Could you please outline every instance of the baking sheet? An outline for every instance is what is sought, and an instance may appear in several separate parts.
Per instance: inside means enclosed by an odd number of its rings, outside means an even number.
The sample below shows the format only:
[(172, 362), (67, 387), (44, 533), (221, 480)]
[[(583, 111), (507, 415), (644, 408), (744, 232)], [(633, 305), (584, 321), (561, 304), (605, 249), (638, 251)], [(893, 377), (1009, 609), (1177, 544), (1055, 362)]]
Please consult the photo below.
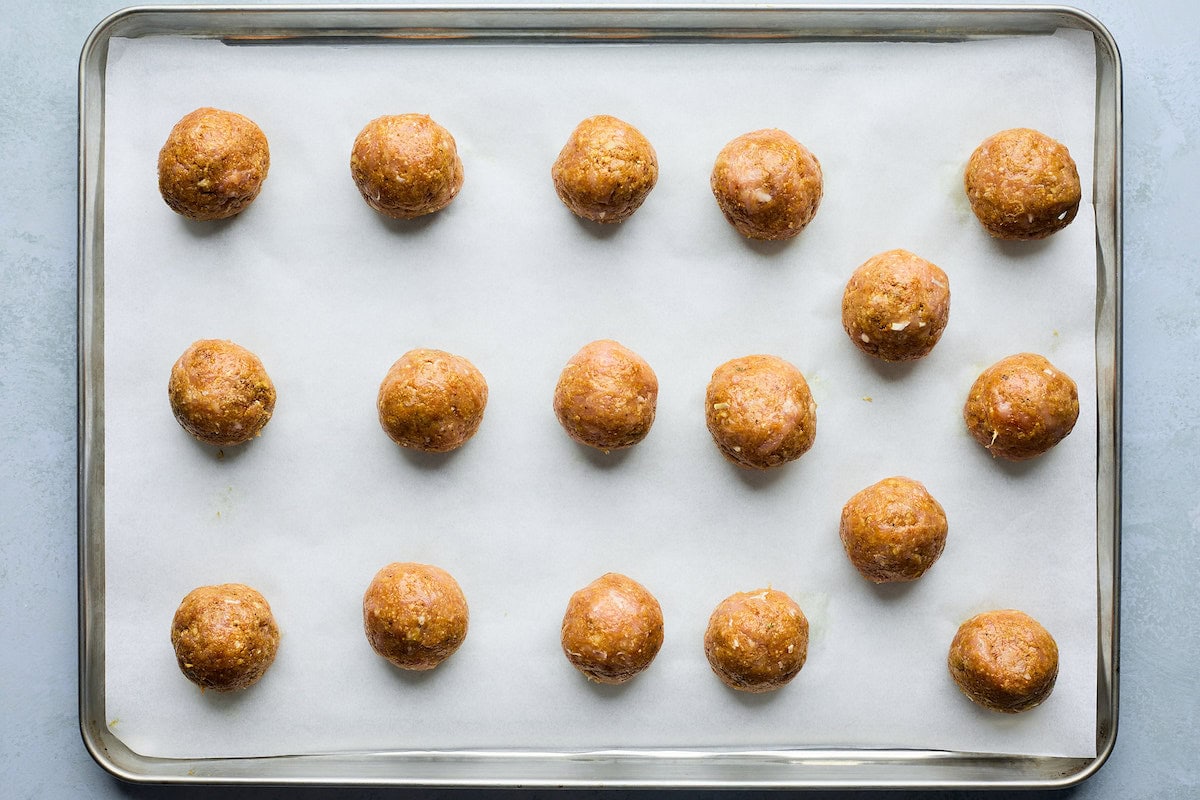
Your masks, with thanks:
[[(1092, 208), (1048, 242), (1012, 246), (991, 241), (972, 219), (959, 183), (965, 157), (990, 132), (1019, 125), (1040, 128), (1070, 145), (1090, 198), (1095, 74), (1091, 34), (1063, 30), (1056, 35), (959, 43), (427, 44), (260, 47), (163, 37), (111, 41), (106, 85), (105, 262), (106, 699), (111, 731), (142, 755), (196, 757), (394, 749), (902, 747), (1082, 757), (1095, 754), (1095, 257)], [(817, 445), (799, 462), (769, 474), (746, 474), (722, 461), (703, 426), (703, 387), (716, 364), (750, 352), (776, 352), (804, 369), (819, 405)], [(255, 118), (272, 142), (272, 172), (255, 206), (231, 222), (199, 225), (175, 217), (156, 194), (155, 154), (176, 119), (201, 104), (229, 108)], [(726, 226), (706, 186), (714, 154), (736, 134), (770, 125), (790, 130), (822, 159), (827, 193), (813, 225), (791, 244), (749, 244)], [(839, 328), (839, 296), (850, 271), (870, 255), (892, 247), (908, 247), (946, 269), (954, 296), (950, 325), (933, 355), (916, 365), (887, 367), (861, 357)], [(174, 606), (194, 585), (235, 580), (254, 584), (271, 600), (284, 635), (278, 660), (261, 684), (239, 696), (203, 695), (177, 673), (167, 634)], [(401, 111), (427, 111), (456, 135), (467, 173), (464, 190), (447, 211), (417, 223), (389, 223), (363, 205), (348, 177), (349, 144), (367, 119)], [(1042, 460), (1016, 466), (995, 462), (964, 433), (958, 411), (973, 376), (998, 358), (1022, 350), (1041, 351), (1079, 383), (1082, 413), (1075, 433)], [(373, 655), (361, 632), (360, 597), (375, 570), (392, 559), (436, 562), (457, 576), (471, 604), (472, 630), (462, 650), (431, 675), (402, 675)], [(945, 676), (944, 653), (959, 622), (977, 611), (1006, 605), (1027, 609), (1056, 635), (1063, 655), (1058, 686), (1044, 707), (1012, 719), (975, 710)], [(492, 393), (481, 433), (459, 453), (433, 459), (401, 452), (378, 429), (373, 398), (390, 362), (416, 345), (466, 354), (487, 376)], [(581, 344), (601, 336), (616, 338), (646, 356), (660, 377), (659, 417), (648, 439), (629, 453), (600, 457), (566, 440), (549, 407), (557, 371)], [(260, 440), (222, 455), (191, 441), (172, 420), (164, 392), (170, 364), (194, 338), (228, 337), (258, 352), (280, 391), (275, 417)], [(919, 584), (874, 589), (847, 565), (836, 535), (841, 504), (856, 490), (892, 473), (920, 478), (947, 509), (951, 531), (945, 556)], [(624, 688), (587, 685), (558, 652), (558, 625), (569, 593), (609, 569), (630, 573), (657, 594), (666, 614), (667, 642), (652, 668)], [(814, 625), (808, 665), (792, 685), (767, 697), (733, 694), (710, 675), (700, 644), (708, 613), (727, 593), (769, 584), (793, 594)], [(575, 220), (554, 197), (548, 167), (574, 124), (592, 113), (612, 113), (638, 125), (658, 149), (660, 185), (629, 223), (599, 230)]]

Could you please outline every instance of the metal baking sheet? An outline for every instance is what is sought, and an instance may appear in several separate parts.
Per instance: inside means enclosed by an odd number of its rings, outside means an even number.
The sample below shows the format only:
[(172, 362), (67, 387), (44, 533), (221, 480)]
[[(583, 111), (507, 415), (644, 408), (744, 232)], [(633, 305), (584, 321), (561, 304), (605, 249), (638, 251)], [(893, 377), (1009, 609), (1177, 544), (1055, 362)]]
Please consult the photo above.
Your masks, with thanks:
[[(1104, 762), (1115, 732), (1115, 623), (1116, 619), (1119, 287), (1119, 69), (1115, 47), (1096, 22), (1064, 9), (686, 8), (528, 8), (358, 9), (306, 7), (230, 11), (216, 8), (139, 9), (120, 13), (101, 25), (86, 46), (81, 66), (80, 402), (81, 406), (81, 723), (89, 749), (109, 771), (132, 780), (421, 784), (721, 786), (892, 786), (1061, 785), (1081, 779)], [(638, 42), (665, 46), (685, 42), (956, 41), (975, 38), (1047, 34), (1064, 27), (1090, 31), (1097, 41), (1094, 199), (1097, 252), (1096, 363), (1097, 448), (1097, 757), (1086, 758), (973, 754), (958, 751), (773, 745), (762, 747), (700, 747), (626, 746), (619, 750), (498, 744), (487, 749), (353, 747), (347, 752), (256, 758), (152, 757), (127, 748), (105, 705), (104, 633), (114, 620), (105, 616), (104, 507), (104, 182), (104, 78), (112, 38), (183, 36), (240, 43), (341, 45), (380, 41), (391, 47), (430, 41), (524, 45)]]

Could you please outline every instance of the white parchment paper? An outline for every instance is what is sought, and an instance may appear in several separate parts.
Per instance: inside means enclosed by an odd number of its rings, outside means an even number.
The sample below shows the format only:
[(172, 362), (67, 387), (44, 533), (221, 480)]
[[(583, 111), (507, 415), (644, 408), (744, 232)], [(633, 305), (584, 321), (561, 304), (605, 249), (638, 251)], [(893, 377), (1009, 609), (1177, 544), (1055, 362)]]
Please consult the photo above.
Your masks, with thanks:
[[(985, 136), (1010, 126), (1036, 127), (1069, 144), (1091, 198), (1095, 76), (1091, 35), (1065, 31), (1053, 36), (960, 43), (426, 44), (242, 46), (169, 38), (112, 41), (107, 72), (104, 201), (106, 697), (112, 730), (135, 751), (152, 756), (244, 756), (362, 749), (861, 746), (1094, 756), (1096, 664), (1094, 214), (1087, 204), (1071, 226), (1043, 243), (1005, 244), (990, 239), (972, 217), (960, 184), (966, 157)], [(703, 396), (712, 368), (732, 357), (761, 352), (782, 355), (806, 372), (819, 405), (817, 444), (801, 461), (763, 475), (724, 462), (704, 429)], [(192, 224), (169, 211), (156, 190), (156, 154), (178, 117), (205, 104), (251, 116), (270, 138), (272, 168), (260, 198), (231, 222)], [(750, 244), (726, 225), (707, 187), (713, 157), (731, 137), (762, 127), (782, 127), (810, 147), (824, 165), (825, 198), (812, 226), (788, 244)], [(885, 366), (860, 355), (840, 328), (840, 296), (851, 271), (873, 253), (903, 246), (941, 265), (952, 281), (951, 323), (933, 354), (915, 365)], [(283, 634), (279, 657), (261, 684), (234, 696), (199, 692), (176, 669), (168, 632), (175, 606), (193, 586), (234, 581), (255, 585), (271, 602)], [(456, 136), (467, 178), (449, 209), (414, 223), (389, 222), (363, 204), (348, 175), (349, 148), (360, 127), (379, 114), (428, 112)], [(1043, 458), (1017, 466), (994, 460), (965, 433), (960, 410), (974, 376), (1001, 356), (1039, 351), (1078, 381), (1082, 411), (1074, 434)], [(431, 674), (403, 674), (373, 654), (361, 630), (361, 595), (376, 570), (394, 559), (436, 563), (458, 577), (471, 605), (471, 631), (461, 651)], [(379, 430), (374, 396), (389, 365), (411, 347), (439, 347), (471, 358), (492, 390), (482, 430), (463, 450), (438, 458), (402, 452)], [(1018, 606), (1043, 622), (1061, 646), (1061, 676), (1049, 702), (1019, 717), (978, 710), (950, 682), (943, 660), (958, 623), (980, 610)], [(613, 337), (644, 355), (660, 376), (659, 416), (649, 437), (632, 451), (603, 457), (569, 442), (550, 410), (560, 368), (586, 341)], [(921, 479), (946, 508), (951, 530), (943, 559), (917, 584), (877, 588), (862, 580), (845, 559), (836, 533), (841, 506), (856, 490), (895, 473)], [(172, 419), (165, 390), (171, 364), (194, 339), (229, 338), (260, 354), (279, 391), (276, 413), (260, 440), (222, 452), (195, 443)], [(568, 665), (557, 644), (562, 611), (571, 592), (611, 569), (627, 573), (654, 591), (664, 608), (667, 641), (653, 667), (623, 688), (592, 686)], [(728, 691), (710, 672), (701, 647), (708, 614), (728, 593), (770, 585), (792, 594), (812, 621), (809, 661), (792, 685), (764, 697)], [(577, 121), (601, 112), (635, 123), (658, 149), (660, 184), (632, 220), (612, 229), (579, 222), (555, 198), (549, 167)]]

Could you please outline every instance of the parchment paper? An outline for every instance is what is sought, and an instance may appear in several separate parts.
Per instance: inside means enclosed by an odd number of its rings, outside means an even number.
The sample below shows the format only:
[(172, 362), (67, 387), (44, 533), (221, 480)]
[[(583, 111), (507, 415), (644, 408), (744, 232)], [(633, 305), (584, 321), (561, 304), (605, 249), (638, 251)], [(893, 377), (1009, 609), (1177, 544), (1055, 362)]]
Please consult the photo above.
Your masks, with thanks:
[[(974, 221), (961, 188), (962, 165), (981, 139), (1004, 127), (1033, 126), (1069, 144), (1091, 198), (1095, 76), (1091, 35), (1066, 30), (1054, 36), (959, 43), (423, 44), (240, 46), (170, 37), (112, 41), (107, 72), (104, 201), (106, 697), (112, 730), (135, 751), (152, 756), (236, 756), (393, 749), (909, 747), (1070, 756), (1094, 756), (1096, 664), (1094, 214), (1086, 203), (1073, 225), (1043, 243), (996, 243)], [(819, 406), (816, 447), (798, 462), (767, 474), (748, 474), (722, 460), (704, 427), (703, 396), (712, 368), (732, 357), (761, 352), (782, 355), (806, 372)], [(205, 104), (251, 116), (269, 136), (273, 164), (261, 197), (230, 222), (194, 224), (171, 213), (156, 191), (156, 154), (178, 117)], [(824, 165), (825, 198), (811, 227), (789, 244), (749, 244), (724, 222), (707, 186), (714, 155), (733, 136), (762, 127), (782, 127), (810, 147)], [(907, 367), (877, 364), (854, 349), (840, 327), (840, 295), (852, 270), (877, 251), (906, 247), (940, 265), (951, 277), (952, 319), (931, 356)], [(414, 223), (389, 222), (363, 204), (348, 175), (349, 146), (368, 119), (408, 111), (429, 113), (458, 138), (466, 185), (447, 211)], [(177, 671), (168, 635), (174, 607), (196, 585), (234, 581), (255, 585), (271, 602), (283, 634), (278, 660), (258, 686), (234, 696), (200, 692)], [(1082, 411), (1074, 433), (1046, 457), (1016, 466), (994, 460), (965, 433), (960, 410), (974, 376), (1001, 356), (1040, 351), (1078, 382)], [(471, 605), (471, 632), (460, 651), (432, 674), (403, 674), (373, 654), (362, 633), (361, 595), (377, 568), (397, 559), (437, 563), (458, 577)], [(374, 401), (388, 366), (411, 347), (438, 347), (470, 357), (491, 384), (487, 414), (478, 436), (456, 454), (431, 458), (401, 451), (380, 431)], [(564, 362), (584, 343), (604, 336), (622, 341), (653, 364), (662, 389), (652, 434), (632, 451), (603, 457), (569, 442), (550, 411), (553, 387)], [(975, 612), (1017, 606), (1042, 621), (1062, 648), (1059, 684), (1043, 707), (1016, 717), (978, 710), (954, 688), (943, 662), (957, 625)], [(260, 354), (279, 391), (276, 413), (260, 440), (221, 452), (195, 443), (172, 419), (165, 390), (171, 364), (194, 339), (229, 338)], [(836, 533), (841, 506), (855, 491), (895, 473), (921, 479), (946, 508), (951, 527), (944, 557), (917, 584), (875, 588), (849, 566)], [(568, 665), (558, 645), (560, 619), (570, 593), (610, 569), (630, 574), (657, 594), (666, 616), (666, 642), (653, 667), (623, 688), (592, 686)], [(701, 647), (708, 615), (725, 595), (770, 584), (793, 595), (813, 624), (808, 664), (788, 688), (762, 697), (731, 692), (711, 674)], [(554, 196), (549, 167), (577, 121), (604, 112), (635, 123), (658, 149), (660, 184), (630, 222), (605, 229), (577, 221)]]

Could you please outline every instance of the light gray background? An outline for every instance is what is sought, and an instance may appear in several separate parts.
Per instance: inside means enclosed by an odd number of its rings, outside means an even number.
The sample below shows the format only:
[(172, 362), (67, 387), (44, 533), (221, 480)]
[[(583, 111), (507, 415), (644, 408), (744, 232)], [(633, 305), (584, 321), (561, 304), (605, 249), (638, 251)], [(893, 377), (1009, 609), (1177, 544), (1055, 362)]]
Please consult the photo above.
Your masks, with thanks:
[[(0, 795), (19, 798), (226, 797), (377, 798), (383, 791), (203, 789), (126, 786), (111, 778), (92, 762), (81, 745), (76, 718), (75, 393), (76, 71), (79, 50), (92, 27), (120, 5), (108, 0), (31, 4), (0, 0), (0, 636)], [(1199, 610), (1193, 577), (1200, 566), (1195, 540), (1200, 531), (1200, 502), (1190, 490), (1196, 481), (1198, 431), (1189, 390), (1200, 378), (1192, 352), (1200, 336), (1200, 280), (1193, 262), (1200, 247), (1195, 184), (1200, 175), (1200, 58), (1191, 40), (1200, 22), (1200, 5), (1190, 0), (1134, 4), (1118, 0), (1078, 0), (1075, 5), (1096, 15), (1113, 33), (1123, 53), (1125, 88), (1125, 382), (1123, 552), (1120, 731), (1115, 753), (1095, 778), (1056, 797), (1188, 798), (1200, 795), (1200, 775), (1195, 746), (1200, 727), (1196, 666), (1200, 661)], [(389, 796), (466, 796), (466, 792), (391, 792)], [(512, 798), (535, 793), (514, 791), (495, 794)], [(1004, 797), (1000, 793), (942, 795)]]

